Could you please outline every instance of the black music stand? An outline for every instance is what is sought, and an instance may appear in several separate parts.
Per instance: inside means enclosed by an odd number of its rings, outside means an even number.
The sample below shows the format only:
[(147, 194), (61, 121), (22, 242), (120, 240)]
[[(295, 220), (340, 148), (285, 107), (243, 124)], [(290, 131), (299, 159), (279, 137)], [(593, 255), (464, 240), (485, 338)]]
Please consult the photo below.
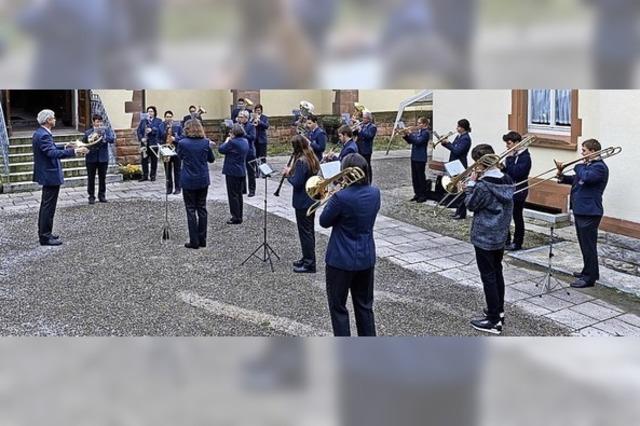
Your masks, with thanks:
[[(275, 272), (274, 269), (271, 257), (272, 253), (279, 261), (280, 258), (273, 248), (268, 244), (267, 237), (268, 234), (267, 229), (267, 211), (268, 203), (267, 199), (268, 189), (268, 181), (274, 171), (269, 165), (268, 163), (264, 162), (257, 167), (260, 174), (259, 177), (264, 179), (264, 194), (263, 198), (264, 202), (263, 223), (263, 242), (240, 264), (243, 265), (253, 257), (255, 257), (263, 262), (263, 263), (268, 261), (272, 272)], [(260, 157), (248, 162), (250, 165), (251, 163), (258, 164), (263, 160), (266, 161), (266, 157)], [(257, 254), (261, 249), (263, 252), (262, 257)]]
[[(553, 290), (557, 287), (561, 288), (565, 288), (567, 295), (570, 295), (567, 285), (563, 285), (562, 281), (561, 281), (556, 277), (552, 268), (553, 266), (553, 259), (554, 255), (553, 251), (554, 237), (555, 239), (554, 229), (554, 225), (550, 226), (549, 240), (548, 261), (547, 267), (546, 274), (539, 279), (536, 283), (536, 287), (542, 286), (541, 290), (538, 296), (542, 297), (543, 294), (548, 293)], [(552, 280), (555, 282), (552, 284)]]

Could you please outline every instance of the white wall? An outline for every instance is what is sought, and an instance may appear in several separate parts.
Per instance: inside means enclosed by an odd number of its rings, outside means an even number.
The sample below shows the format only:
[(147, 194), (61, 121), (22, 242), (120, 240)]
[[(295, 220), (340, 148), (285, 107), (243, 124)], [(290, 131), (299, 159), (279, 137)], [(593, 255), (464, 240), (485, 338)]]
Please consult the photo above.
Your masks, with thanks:
[(112, 126), (115, 129), (130, 128), (131, 126), (132, 113), (125, 113), (125, 101), (132, 101), (133, 91), (131, 90), (91, 90), (100, 96)]
[(400, 103), (406, 99), (421, 92), (424, 89), (420, 89), (416, 90), (359, 90), (359, 102), (363, 104), (368, 109), (373, 112), (382, 111), (397, 111)]
[(146, 90), (146, 105), (149, 106), (153, 105), (157, 107), (159, 116), (162, 117), (165, 111), (169, 110), (173, 111), (175, 118), (179, 119), (188, 114), (188, 108), (191, 104), (197, 106), (202, 105), (207, 112), (203, 117), (205, 119), (220, 119), (230, 117), (230, 106), (232, 103), (232, 94), (230, 90)]
[(305, 100), (310, 102), (314, 105), (316, 114), (332, 114), (332, 104), (336, 95), (333, 90), (261, 90), (260, 96), (264, 109), (264, 113), (268, 116), (292, 116), (292, 110), (299, 108), (300, 101)]

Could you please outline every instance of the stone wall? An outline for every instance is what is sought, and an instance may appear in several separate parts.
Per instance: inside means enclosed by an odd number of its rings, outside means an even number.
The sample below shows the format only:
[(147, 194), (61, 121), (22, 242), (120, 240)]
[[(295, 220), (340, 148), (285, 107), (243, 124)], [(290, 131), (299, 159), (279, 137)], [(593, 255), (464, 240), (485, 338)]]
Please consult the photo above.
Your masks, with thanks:
[(598, 238), (598, 250), (601, 263), (615, 270), (633, 275), (640, 276), (640, 239), (617, 234), (600, 232)]

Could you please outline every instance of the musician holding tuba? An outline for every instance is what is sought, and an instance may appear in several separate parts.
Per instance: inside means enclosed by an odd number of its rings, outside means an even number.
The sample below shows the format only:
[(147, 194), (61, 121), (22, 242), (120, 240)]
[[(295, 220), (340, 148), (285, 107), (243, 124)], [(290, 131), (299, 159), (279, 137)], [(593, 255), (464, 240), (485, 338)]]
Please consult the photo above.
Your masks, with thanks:
[(369, 172), (368, 177), (371, 183), (373, 174), (371, 164), (371, 155), (372, 157), (374, 139), (377, 132), (377, 128), (373, 120), (372, 114), (369, 110), (365, 109), (362, 112), (362, 121), (359, 125), (355, 127), (355, 131), (352, 132), (356, 138), (356, 143), (358, 148), (358, 152), (365, 158), (369, 166)]
[(370, 185), (368, 177), (368, 165), (363, 156), (352, 153), (342, 158), (341, 169), (358, 168), (364, 172), (360, 180), (333, 194), (325, 206), (319, 218), (320, 225), (325, 228), (332, 228), (325, 259), (327, 296), (334, 336), (350, 336), (349, 313), (345, 305), (350, 291), (354, 307), (357, 331), (359, 336), (376, 336), (373, 308), (374, 282), (374, 273), (376, 258), (373, 228), (381, 203), (380, 190)]
[(320, 170), (320, 164), (316, 156), (310, 147), (306, 138), (301, 135), (297, 135), (292, 138), (291, 143), (293, 150), (293, 157), (292, 166), (283, 168), (283, 174), (289, 177), (287, 179), (293, 188), (292, 205), (295, 210), (296, 216), (296, 221), (302, 252), (302, 259), (293, 262), (293, 272), (298, 273), (316, 273), (315, 240), (315, 213), (307, 216), (307, 210), (314, 202), (308, 195), (305, 188), (305, 185), (308, 179), (318, 174)]
[(409, 201), (415, 201), (418, 203), (423, 203), (427, 201), (428, 191), (426, 177), (427, 151), (427, 147), (430, 137), (428, 126), (428, 119), (425, 117), (419, 117), (417, 121), (417, 127), (412, 132), (406, 131), (403, 138), (407, 143), (411, 145), (411, 168), (412, 184), (414, 192), (414, 197)]
[[(157, 110), (155, 106), (149, 106), (147, 109), (147, 116), (140, 121), (136, 133), (141, 145), (141, 151), (142, 177), (139, 181), (147, 181), (150, 180), (155, 182), (159, 155), (158, 147), (164, 140), (164, 125), (162, 120), (157, 117)], [(149, 170), (149, 161), (151, 164), (151, 170)]]
[(255, 106), (253, 116), (252, 123), (256, 130), (256, 138), (255, 145), (257, 158), (263, 158), (262, 162), (266, 162), (267, 152), (268, 136), (267, 131), (269, 127), (269, 117), (263, 114), (263, 106), (259, 104)]
[[(513, 151), (505, 158), (504, 167), (505, 173), (515, 182), (524, 182), (516, 185), (516, 192), (514, 195), (513, 219), (515, 228), (512, 242), (510, 229), (507, 236), (506, 247), (506, 251), (514, 251), (521, 250), (523, 244), (525, 232), (525, 227), (523, 213), (525, 202), (528, 194), (527, 185), (527, 181), (532, 166), (531, 157), (527, 147), (517, 151)], [(501, 137), (509, 150), (522, 140), (522, 136), (517, 132), (511, 131)]]
[(88, 203), (92, 205), (95, 204), (95, 183), (96, 171), (98, 175), (98, 200), (102, 203), (106, 203), (106, 178), (109, 161), (109, 151), (108, 144), (115, 144), (115, 136), (110, 128), (105, 128), (102, 115), (97, 114), (92, 115), (92, 127), (85, 132), (82, 140), (86, 145), (91, 139), (98, 138), (103, 138), (99, 146), (89, 150), (85, 158), (85, 162), (88, 176), (87, 181)]
[[(181, 192), (180, 176), (181, 164), (181, 160), (179, 156), (175, 155), (166, 159), (164, 163), (166, 179), (166, 194), (180, 194)], [(183, 136), (183, 128), (180, 124), (173, 121), (173, 112), (169, 110), (164, 113), (165, 137), (165, 144), (175, 150), (178, 142)]]
[[(450, 152), (449, 162), (459, 160), (466, 169), (467, 167), (467, 156), (471, 148), (472, 143), (470, 135), (471, 129), (470, 122), (466, 119), (461, 119), (457, 122), (457, 126), (456, 130), (458, 134), (452, 143), (447, 140), (445, 140), (441, 143), (443, 147), (449, 150)], [(466, 218), (467, 209), (465, 208), (464, 201), (461, 201), (457, 207), (455, 213), (451, 216), (455, 220), (461, 220)]]
[(318, 120), (317, 116), (311, 114), (306, 117), (305, 127), (307, 131), (307, 137), (310, 142), (310, 146), (319, 161), (322, 160), (323, 155), (326, 148), (327, 140), (327, 136), (325, 130), (318, 125)]
[(577, 164), (574, 168), (575, 175), (566, 175), (561, 172), (557, 174), (559, 183), (571, 184), (570, 204), (573, 211), (577, 236), (583, 259), (583, 270), (572, 274), (577, 278), (570, 286), (576, 288), (593, 287), (599, 278), (599, 271), (597, 246), (598, 228), (603, 215), (602, 197), (608, 182), (609, 170), (606, 164), (598, 154), (601, 149), (600, 143), (595, 139), (588, 139), (582, 143), (582, 155), (584, 159), (583, 164)]
[(248, 111), (250, 114), (252, 111), (250, 107), (249, 109), (250, 103), (252, 106), (252, 102), (248, 99), (240, 98), (237, 101), (236, 105), (233, 109), (231, 113), (231, 119), (235, 124), (238, 120), (238, 117), (240, 112), (244, 111)]
[(243, 201), (242, 192), (243, 186), (247, 172), (246, 161), (250, 148), (242, 125), (238, 124), (234, 124), (226, 141), (218, 147), (218, 151), (224, 155), (224, 160), (222, 172), (225, 176), (231, 219), (226, 222), (228, 224), (241, 224), (243, 220)]
[(191, 119), (197, 119), (202, 125), (202, 118), (201, 116), (204, 110), (200, 107), (198, 108), (194, 105), (190, 105), (188, 111), (189, 109), (189, 114), (185, 115), (182, 120), (181, 125), (183, 129), (184, 127), (186, 122)]
[(465, 183), (459, 182), (464, 187), (466, 207), (474, 213), (470, 236), (471, 241), (475, 249), (476, 260), (483, 286), (487, 307), (482, 318), (471, 320), (471, 326), (477, 330), (494, 334), (501, 334), (504, 323), (504, 301), (505, 285), (502, 270), (502, 262), (507, 235), (512, 215), (513, 205), (513, 195), (515, 187), (511, 178), (499, 169), (500, 158), (489, 144), (480, 144), (474, 148), (471, 155), (475, 162), (474, 171)]

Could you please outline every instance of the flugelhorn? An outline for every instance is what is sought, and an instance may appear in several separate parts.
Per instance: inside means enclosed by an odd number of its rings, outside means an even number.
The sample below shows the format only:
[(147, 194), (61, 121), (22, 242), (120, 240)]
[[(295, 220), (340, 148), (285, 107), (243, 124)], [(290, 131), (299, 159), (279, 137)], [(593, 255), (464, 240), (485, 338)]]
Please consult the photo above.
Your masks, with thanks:
[(82, 142), (81, 140), (77, 140), (72, 143), (78, 148), (86, 148), (92, 150), (98, 149), (101, 145), (104, 137), (97, 132), (94, 132), (89, 135), (87, 139), (87, 143)]
[(557, 176), (561, 174), (570, 166), (574, 166), (578, 163), (588, 160), (592, 160), (598, 158), (605, 159), (616, 155), (622, 152), (622, 148), (620, 146), (614, 147), (612, 146), (607, 148), (582, 156), (574, 160), (563, 163), (553, 159), (555, 166), (533, 177), (531, 177), (516, 183), (516, 186), (528, 183), (530, 181), (541, 178), (541, 177), (550, 173), (555, 172), (555, 174), (547, 178), (540, 180), (515, 191), (516, 194), (550, 180), (557, 178)]
[(435, 135), (437, 139), (433, 144), (433, 148), (436, 148), (438, 145), (446, 140), (454, 134), (456, 133), (453, 131), (451, 131), (446, 134), (442, 136), (438, 135), (437, 132), (434, 132), (434, 137)]
[(305, 189), (309, 197), (316, 201), (307, 209), (307, 216), (312, 215), (319, 208), (325, 205), (334, 194), (361, 180), (365, 179), (365, 174), (363, 170), (358, 167), (347, 167), (338, 174), (330, 178), (324, 179), (319, 176), (313, 176), (306, 181)]

